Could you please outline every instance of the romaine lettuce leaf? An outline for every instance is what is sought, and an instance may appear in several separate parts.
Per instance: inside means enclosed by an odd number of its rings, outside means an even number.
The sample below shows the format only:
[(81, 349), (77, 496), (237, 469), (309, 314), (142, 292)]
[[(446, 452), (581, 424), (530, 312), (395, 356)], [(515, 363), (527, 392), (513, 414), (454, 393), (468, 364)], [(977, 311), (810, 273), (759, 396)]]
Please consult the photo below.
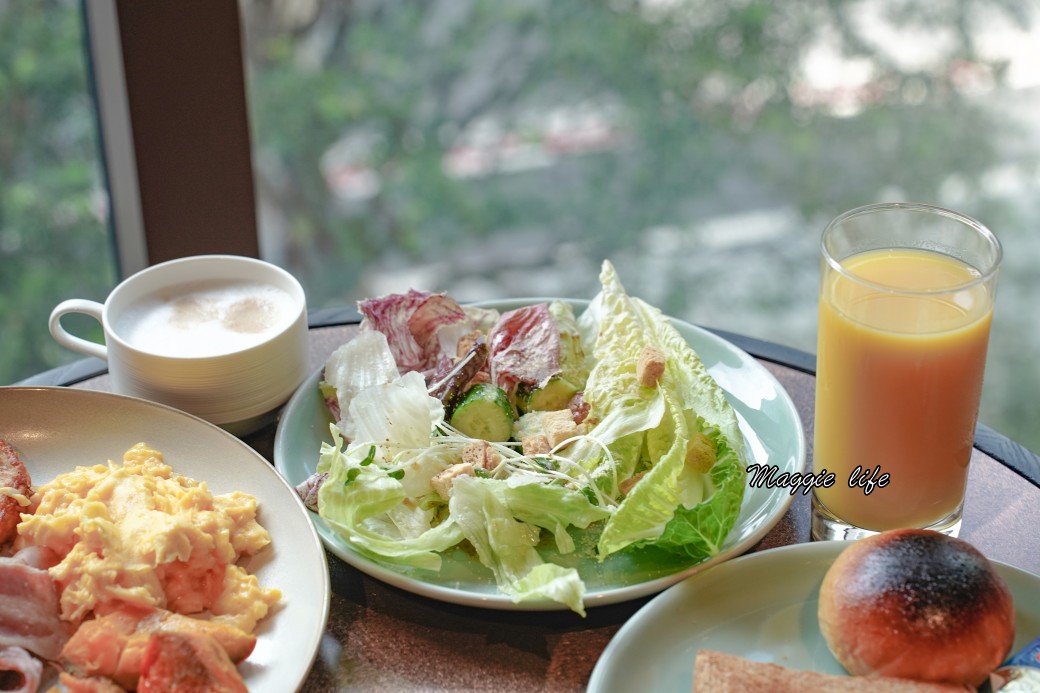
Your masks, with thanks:
[(653, 543), (658, 547), (676, 553), (681, 553), (695, 559), (704, 559), (719, 553), (740, 511), (746, 480), (746, 466), (729, 446), (727, 440), (716, 430), (708, 430), (707, 435), (715, 441), (718, 450), (716, 463), (709, 472), (710, 481), (713, 491), (704, 501), (691, 507), (680, 506), (660, 537)]
[(590, 360), (585, 352), (581, 333), (572, 306), (568, 303), (557, 300), (549, 303), (549, 312), (556, 323), (560, 334), (560, 376), (573, 385), (576, 389), (583, 389), (591, 367)]
[[(743, 443), (736, 417), (724, 394), (695, 353), (660, 310), (626, 294), (612, 265), (605, 262), (601, 274), (603, 289), (580, 320), (583, 334), (597, 336), (593, 352), (596, 363), (589, 377), (584, 399), (591, 405), (590, 418), (600, 421), (590, 435), (607, 443), (615, 453), (619, 422), (645, 423), (637, 463), (630, 462), (637, 440), (625, 439), (618, 455), (626, 464), (616, 470), (621, 480), (643, 471), (642, 476), (606, 522), (598, 547), (601, 558), (633, 544), (654, 544), (664, 549), (696, 556), (713, 554), (736, 521), (744, 491)], [(687, 447), (694, 433), (715, 429), (722, 442), (716, 449), (733, 454), (734, 461), (727, 462), (724, 455), (717, 453), (715, 466), (723, 465), (718, 472), (697, 472), (686, 464)], [(639, 386), (635, 366), (642, 349), (649, 344), (665, 355), (666, 376), (653, 388)], [(709, 517), (713, 526), (703, 528), (704, 538), (722, 537), (717, 541), (703, 541), (697, 546), (684, 548), (676, 542), (689, 535), (692, 542), (700, 539), (684, 523)], [(663, 541), (668, 526), (674, 521), (678, 526)], [(692, 511), (703, 503), (709, 503), (711, 510)], [(606, 435), (601, 436), (600, 426), (606, 427)]]

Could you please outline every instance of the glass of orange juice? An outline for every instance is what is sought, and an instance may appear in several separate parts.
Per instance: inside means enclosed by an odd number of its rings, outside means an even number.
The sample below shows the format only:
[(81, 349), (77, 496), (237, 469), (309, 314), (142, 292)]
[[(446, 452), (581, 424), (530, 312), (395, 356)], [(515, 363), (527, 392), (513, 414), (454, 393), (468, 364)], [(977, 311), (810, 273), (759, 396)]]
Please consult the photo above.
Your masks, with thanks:
[(812, 532), (813, 539), (855, 539), (884, 530), (907, 527), (928, 528), (956, 536), (959, 530), (981, 391), (1002, 248), (997, 238), (983, 224), (955, 212), (925, 204), (883, 203), (852, 209), (833, 220), (824, 231), (822, 244), (813, 465)]

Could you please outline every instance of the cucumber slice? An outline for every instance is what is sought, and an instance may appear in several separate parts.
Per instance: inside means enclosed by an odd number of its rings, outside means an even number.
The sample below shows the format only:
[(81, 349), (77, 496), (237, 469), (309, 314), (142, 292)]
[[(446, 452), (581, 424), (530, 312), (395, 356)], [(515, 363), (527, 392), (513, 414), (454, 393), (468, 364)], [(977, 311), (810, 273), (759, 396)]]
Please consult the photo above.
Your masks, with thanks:
[(555, 411), (567, 408), (570, 401), (577, 392), (579, 388), (563, 377), (555, 376), (548, 381), (544, 387), (540, 388), (521, 383), (518, 387), (517, 394), (517, 406), (521, 413), (536, 411)]
[(512, 432), (514, 413), (513, 407), (504, 391), (500, 388), (489, 383), (480, 383), (469, 389), (454, 410), (449, 420), (449, 424), (467, 436), (494, 442), (504, 442), (510, 439)]

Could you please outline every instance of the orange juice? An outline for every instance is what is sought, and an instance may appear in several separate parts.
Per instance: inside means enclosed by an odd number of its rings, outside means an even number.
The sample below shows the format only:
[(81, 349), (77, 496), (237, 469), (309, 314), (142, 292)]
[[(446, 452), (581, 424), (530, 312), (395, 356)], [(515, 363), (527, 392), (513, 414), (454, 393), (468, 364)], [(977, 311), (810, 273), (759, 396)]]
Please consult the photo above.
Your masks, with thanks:
[[(981, 390), (993, 303), (987, 284), (975, 281), (980, 275), (974, 268), (952, 257), (925, 250), (903, 248), (862, 252), (841, 260), (843, 271), (825, 270), (820, 295), (814, 459), (814, 472), (835, 472), (836, 484), (814, 490), (818, 500), (843, 521), (870, 530), (928, 526), (956, 512), (963, 500)], [(888, 474), (887, 485), (865, 492), (865, 488), (849, 483), (858, 466), (862, 473)]]

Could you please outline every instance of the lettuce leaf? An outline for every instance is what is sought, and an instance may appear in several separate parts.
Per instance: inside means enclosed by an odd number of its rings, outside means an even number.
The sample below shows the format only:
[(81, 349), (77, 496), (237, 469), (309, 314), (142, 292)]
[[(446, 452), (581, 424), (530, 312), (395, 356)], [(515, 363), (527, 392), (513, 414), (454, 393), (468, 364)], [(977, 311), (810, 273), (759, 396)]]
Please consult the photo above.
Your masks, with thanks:
[(520, 476), (507, 479), (491, 487), (499, 499), (508, 509), (514, 518), (553, 532), (557, 549), (562, 555), (575, 551), (574, 542), (567, 530), (568, 525), (581, 529), (610, 516), (610, 510), (593, 504), (582, 492), (561, 486), (547, 484), (537, 478)]
[(323, 370), (323, 379), (335, 391), (336, 411), (341, 422), (341, 428), (345, 431), (351, 428), (349, 420), (349, 406), (354, 397), (360, 392), (371, 387), (388, 383), (399, 377), (397, 365), (384, 334), (376, 331), (362, 331), (352, 339), (336, 349), (327, 360)]
[(582, 337), (573, 308), (570, 304), (556, 299), (549, 304), (549, 312), (556, 323), (560, 334), (560, 376), (580, 390), (584, 388), (591, 366), (584, 349)]
[[(387, 341), (365, 336), (353, 352), (344, 350), (329, 370), (338, 384), (347, 419), (332, 427), (334, 445), (323, 445), (317, 471), (329, 475), (318, 491), (319, 514), (359, 552), (385, 563), (439, 570), (440, 553), (465, 541), (473, 547), (480, 562), (490, 570), (500, 591), (515, 601), (551, 599), (584, 615), (584, 584), (576, 570), (548, 561), (538, 549), (543, 529), (553, 534), (556, 556), (576, 551), (573, 531), (585, 531), (600, 560), (618, 551), (652, 546), (698, 561), (719, 553), (740, 512), (746, 481), (744, 444), (735, 414), (723, 392), (675, 327), (657, 308), (626, 294), (611, 263), (602, 263), (602, 289), (576, 321), (568, 304), (553, 302), (547, 308), (559, 332), (560, 376), (583, 381), (591, 431), (569, 443), (549, 467), (507, 446), (498, 446), (499, 467), (464, 470), (454, 477), (447, 503), (434, 490), (433, 477), (449, 467), (464, 468), (463, 451), (471, 441), (443, 427), (443, 405), (428, 393), (422, 373), (412, 370), (396, 378)], [(636, 371), (639, 357), (645, 346), (653, 346), (665, 356), (665, 374), (653, 388), (640, 385)], [(365, 379), (350, 371), (365, 360), (374, 364), (374, 372)], [(714, 446), (714, 458), (690, 454)], [(341, 428), (353, 440), (345, 451)]]
[[(632, 545), (650, 545), (702, 559), (715, 554), (737, 519), (744, 491), (743, 441), (735, 414), (723, 393), (696, 354), (660, 310), (626, 294), (612, 265), (604, 263), (601, 274), (602, 290), (579, 321), (584, 334), (595, 335), (594, 357), (597, 361), (589, 377), (584, 399), (591, 405), (590, 418), (600, 421), (590, 434), (605, 443), (617, 459), (612, 461), (620, 481), (643, 473), (607, 521), (597, 547), (601, 558)], [(637, 381), (636, 363), (645, 345), (659, 349), (665, 355), (666, 373), (655, 388), (641, 387)], [(716, 461), (709, 472), (698, 472), (686, 464), (687, 447), (696, 432), (706, 433), (717, 445)], [(595, 461), (600, 467), (610, 463), (605, 454)]]
[(584, 616), (584, 584), (576, 570), (545, 562), (535, 548), (539, 540), (539, 529), (534, 525), (516, 519), (509, 507), (494, 490), (504, 482), (467, 476), (455, 479), (449, 504), (450, 513), (476, 551), (480, 561), (492, 571), (500, 591), (516, 602), (537, 599), (550, 599), (558, 601)]
[(350, 421), (352, 425), (347, 433), (353, 440), (365, 443), (379, 443), (383, 457), (391, 457), (399, 450), (429, 447), (431, 436), (444, 417), (444, 408), (441, 402), (428, 394), (425, 380), (421, 373), (411, 371), (390, 382), (370, 387), (356, 394), (349, 406)]
[(740, 511), (746, 482), (746, 466), (729, 446), (727, 441), (717, 430), (707, 432), (717, 445), (717, 461), (710, 471), (710, 484), (715, 490), (706, 500), (691, 507), (680, 506), (660, 537), (654, 543), (657, 547), (700, 560), (718, 554)]
[(433, 514), (428, 516), (425, 531), (415, 525), (418, 516), (409, 517), (407, 531), (401, 531), (403, 522), (394, 523), (389, 513), (398, 512), (406, 497), (402, 482), (389, 476), (386, 470), (376, 464), (365, 464), (364, 446), (355, 446), (347, 453), (342, 450), (343, 441), (338, 428), (330, 426), (335, 444), (323, 443), (317, 470), (330, 473), (318, 491), (320, 515), (360, 553), (381, 561), (437, 571), (441, 565), (440, 552), (458, 544), (464, 538), (461, 529), (451, 518), (432, 526)]

